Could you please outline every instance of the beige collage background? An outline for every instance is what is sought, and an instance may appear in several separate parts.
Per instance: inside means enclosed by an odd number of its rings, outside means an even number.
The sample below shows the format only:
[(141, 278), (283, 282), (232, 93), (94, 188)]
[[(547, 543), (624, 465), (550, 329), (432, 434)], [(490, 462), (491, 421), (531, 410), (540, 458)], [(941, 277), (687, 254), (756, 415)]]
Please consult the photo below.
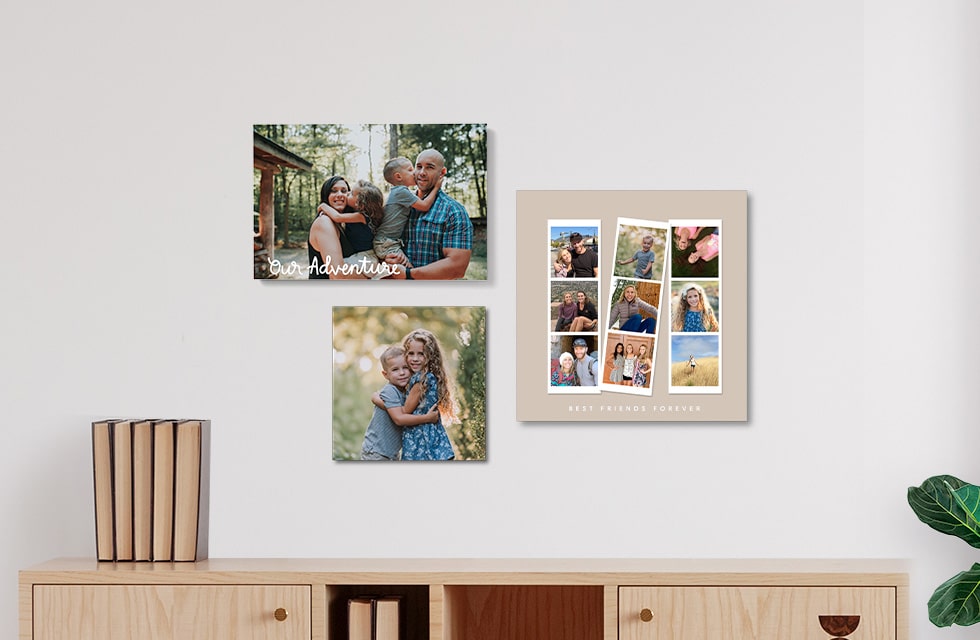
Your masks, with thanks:
[[(517, 191), (517, 214), (522, 224), (517, 239), (518, 272), (524, 275), (517, 280), (517, 318), (528, 326), (517, 326), (517, 420), (524, 422), (683, 422), (746, 421), (748, 417), (747, 397), (748, 353), (747, 294), (747, 191)], [(541, 366), (542, 345), (548, 334), (530, 320), (540, 313), (547, 286), (547, 271), (535, 268), (550, 219), (573, 219), (577, 217), (601, 220), (600, 279), (608, 277), (608, 258), (619, 217), (666, 221), (673, 219), (719, 219), (722, 223), (723, 251), (720, 276), (725, 292), (725, 319), (721, 358), (722, 394), (668, 394), (669, 366), (669, 331), (661, 330), (657, 342), (653, 392), (650, 397), (612, 393), (548, 395), (547, 390), (547, 370)], [(598, 307), (609, 309), (608, 287), (603, 287)]]

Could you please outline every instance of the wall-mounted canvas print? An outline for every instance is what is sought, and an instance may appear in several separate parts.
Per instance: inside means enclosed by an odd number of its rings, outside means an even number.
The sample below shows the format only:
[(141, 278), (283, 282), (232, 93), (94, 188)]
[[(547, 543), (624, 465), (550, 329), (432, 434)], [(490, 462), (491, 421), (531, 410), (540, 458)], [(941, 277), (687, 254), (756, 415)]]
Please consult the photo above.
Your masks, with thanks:
[(486, 460), (486, 307), (333, 307), (333, 460), (413, 461)]
[(421, 280), (487, 280), (487, 225), (489, 216), (487, 170), (487, 128), (485, 124), (257, 124), (253, 126), (253, 278), (277, 280), (363, 280), (396, 279)]
[[(517, 209), (522, 231), (517, 236), (518, 284), (517, 312), (521, 322), (516, 345), (517, 418), (527, 422), (676, 422), (741, 421), (747, 420), (747, 193), (738, 191), (518, 191)], [(579, 246), (572, 234), (577, 233), (597, 258), (595, 270), (568, 280)], [(542, 241), (550, 247), (545, 259), (539, 256)]]

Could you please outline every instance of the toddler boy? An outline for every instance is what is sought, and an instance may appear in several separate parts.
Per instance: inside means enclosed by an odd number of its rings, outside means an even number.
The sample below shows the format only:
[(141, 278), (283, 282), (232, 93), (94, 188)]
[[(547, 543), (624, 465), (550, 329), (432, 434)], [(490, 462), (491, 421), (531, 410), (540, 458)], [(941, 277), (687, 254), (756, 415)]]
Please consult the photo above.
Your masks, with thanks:
[(428, 211), (434, 202), (442, 183), (442, 175), (438, 178), (433, 189), (422, 200), (408, 188), (415, 187), (414, 165), (406, 157), (397, 157), (387, 162), (383, 171), (384, 178), (392, 187), (384, 207), (384, 214), (382, 222), (375, 231), (374, 250), (379, 260), (384, 262), (387, 255), (395, 256), (394, 262), (411, 266), (402, 249), (403, 245), (402, 238), (409, 215), (409, 210), (413, 209), (423, 212)]
[(654, 238), (650, 235), (645, 235), (642, 240), (642, 248), (634, 253), (632, 258), (625, 260), (617, 261), (618, 264), (625, 265), (636, 262), (634, 270), (634, 277), (640, 279), (651, 279), (652, 275), (652, 269), (655, 257), (655, 253), (651, 249)]

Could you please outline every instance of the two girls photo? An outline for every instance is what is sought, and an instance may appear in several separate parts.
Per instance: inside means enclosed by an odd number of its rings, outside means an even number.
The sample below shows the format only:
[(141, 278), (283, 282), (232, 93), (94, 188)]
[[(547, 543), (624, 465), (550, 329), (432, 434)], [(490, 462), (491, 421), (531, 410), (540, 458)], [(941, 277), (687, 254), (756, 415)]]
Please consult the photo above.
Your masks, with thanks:
[(485, 429), (486, 328), (484, 307), (335, 307), (333, 314), (334, 338), (333, 395), (333, 459), (338, 460), (484, 460), (486, 456)]

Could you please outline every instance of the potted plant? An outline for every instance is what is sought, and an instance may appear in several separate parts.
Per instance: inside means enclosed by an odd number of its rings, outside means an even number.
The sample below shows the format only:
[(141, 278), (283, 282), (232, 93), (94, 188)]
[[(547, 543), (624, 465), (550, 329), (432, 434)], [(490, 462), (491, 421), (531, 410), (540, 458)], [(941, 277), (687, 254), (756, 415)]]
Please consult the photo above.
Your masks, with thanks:
[[(908, 502), (920, 520), (934, 529), (943, 533), (961, 538), (975, 548), (980, 548), (980, 487), (964, 482), (950, 475), (940, 475), (927, 478), (921, 486), (908, 488)], [(974, 563), (971, 569), (955, 575), (937, 588), (928, 602), (929, 619), (934, 625), (942, 627), (955, 624), (965, 626), (980, 622), (980, 563)]]

